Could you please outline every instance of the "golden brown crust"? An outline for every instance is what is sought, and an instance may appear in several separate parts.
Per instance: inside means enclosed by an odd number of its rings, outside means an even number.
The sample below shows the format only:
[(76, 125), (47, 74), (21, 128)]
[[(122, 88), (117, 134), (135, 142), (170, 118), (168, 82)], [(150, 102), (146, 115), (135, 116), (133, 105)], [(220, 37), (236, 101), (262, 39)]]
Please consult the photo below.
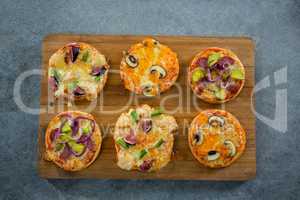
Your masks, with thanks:
[(192, 83), (191, 76), (192, 78), (192, 72), (197, 66), (196, 62), (202, 57), (206, 57), (206, 58), (213, 52), (220, 52), (225, 56), (227, 56), (233, 59), (239, 68), (242, 70), (243, 74), (245, 74), (245, 70), (243, 65), (242, 63), (236, 55), (236, 54), (231, 51), (232, 50), (216, 47), (211, 47), (203, 50), (196, 55), (191, 62), (189, 66), (188, 76), (188, 80), (189, 84), (193, 91), (195, 95), (205, 102), (213, 104), (219, 104), (227, 102), (236, 98), (239, 94), (244, 86), (245, 80), (240, 80), (239, 87), (239, 88), (235, 93), (235, 94), (223, 100), (219, 99), (217, 99), (214, 95), (206, 94), (208, 95), (203, 94), (203, 92), (199, 94), (196, 89), (196, 85)]
[[(56, 69), (67, 74), (68, 71), (70, 73), (64, 76), (67, 80), (62, 81), (65, 85), (64, 89), (60, 92), (53, 91), (54, 98), (57, 99), (62, 97), (66, 100), (73, 100), (77, 101), (85, 99), (90, 100), (94, 100), (101, 91), (106, 83), (108, 74), (108, 71), (110, 67), (107, 62), (107, 60), (104, 55), (100, 53), (97, 49), (90, 45), (86, 43), (80, 42), (73, 43), (69, 43), (59, 49), (50, 57), (49, 62), (49, 69)], [(68, 91), (67, 84), (73, 80), (77, 80), (87, 82), (84, 84), (85, 94), (79, 96), (73, 95), (72, 91)], [(95, 77), (90, 75), (93, 67), (104, 67), (106, 70), (104, 74), (100, 76), (102, 78), (98, 81), (94, 81)], [(79, 53), (76, 60), (73, 63), (70, 59), (70, 50), (71, 46), (79, 47)], [(88, 56), (84, 61), (83, 57), (87, 51)], [(48, 70), (48, 74), (49, 80), (51, 75)], [(80, 77), (77, 76), (80, 74)], [(68, 78), (65, 77), (68, 76)], [(51, 87), (51, 85), (48, 86)]]
[[(207, 167), (214, 168), (219, 168), (226, 167), (230, 165), (238, 159), (243, 153), (246, 146), (246, 134), (243, 128), (237, 119), (233, 115), (226, 111), (222, 110), (214, 109), (206, 110), (201, 112), (194, 118), (192, 122), (189, 130), (188, 141), (190, 149), (194, 157), (202, 164)], [(214, 127), (210, 125), (208, 121), (210, 116), (217, 116), (221, 117), (226, 121), (222, 128), (220, 127)], [(215, 151), (219, 156), (216, 160), (209, 160), (208, 156), (210, 151)], [(232, 143), (235, 147), (228, 147), (228, 143)], [(196, 137), (197, 134), (200, 137)]]
[[(98, 156), (101, 148), (102, 138), (101, 132), (93, 116), (87, 113), (79, 111), (67, 111), (59, 114), (53, 118), (51, 120), (48, 125), (48, 127), (45, 134), (45, 148), (44, 159), (50, 161), (54, 162), (56, 165), (63, 169), (67, 171), (78, 171), (88, 167), (89, 166), (93, 163)], [(60, 154), (55, 152), (54, 149), (54, 143), (52, 142), (50, 137), (51, 133), (57, 124), (60, 120), (60, 117), (65, 116), (67, 115), (74, 117), (72, 118), (79, 117), (84, 117), (93, 121), (94, 121), (95, 125), (95, 129), (93, 133), (91, 138), (93, 142), (94, 146), (92, 150), (86, 150), (86, 151), (82, 156), (78, 157), (72, 156), (66, 160), (64, 160), (60, 158)]]
[[(141, 42), (134, 45), (126, 52), (125, 52), (120, 65), (120, 71), (121, 79), (123, 80), (125, 88), (137, 94), (143, 94), (145, 89), (145, 85), (150, 85), (152, 89), (146, 96), (155, 96), (162, 92), (167, 90), (174, 84), (177, 79), (179, 72), (179, 64), (176, 53), (174, 53), (171, 49), (155, 40), (150, 38), (147, 38)], [(136, 66), (131, 68), (126, 59), (130, 55), (136, 57)], [(165, 73), (164, 76), (156, 71), (151, 72), (152, 66), (160, 66)]]

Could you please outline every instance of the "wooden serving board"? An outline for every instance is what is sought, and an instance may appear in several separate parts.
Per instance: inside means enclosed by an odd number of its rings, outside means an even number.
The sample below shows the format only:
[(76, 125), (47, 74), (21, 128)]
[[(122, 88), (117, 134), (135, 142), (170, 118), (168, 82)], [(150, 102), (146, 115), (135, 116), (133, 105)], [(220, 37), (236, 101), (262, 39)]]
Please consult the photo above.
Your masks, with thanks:
[[(254, 102), (251, 97), (254, 85), (255, 46), (253, 41), (246, 37), (225, 37), (171, 36), (150, 36), (167, 45), (178, 54), (180, 65), (180, 74), (176, 85), (159, 97), (149, 98), (137, 96), (130, 97), (131, 93), (123, 88), (118, 71), (123, 49), (127, 50), (132, 44), (139, 42), (147, 36), (109, 35), (86, 35), (52, 34), (44, 38), (42, 51), (44, 75), (41, 81), (41, 89), (40, 106), (43, 110), (40, 115), (40, 121), (38, 142), (39, 146), (38, 167), (38, 172), (41, 177), (48, 178), (86, 178), (109, 179), (166, 179), (189, 180), (247, 180), (255, 177), (256, 173), (255, 117), (251, 109)], [(90, 111), (94, 116), (104, 135), (101, 152), (95, 162), (88, 168), (78, 172), (66, 172), (50, 162), (43, 160), (44, 146), (44, 133), (50, 119), (58, 113), (58, 109), (64, 110), (68, 107), (48, 101), (48, 87), (46, 73), (49, 58), (55, 51), (69, 42), (85, 42), (94, 46), (109, 59), (111, 68), (106, 85), (95, 105)], [(118, 168), (116, 164), (114, 147), (111, 132), (119, 115), (130, 107), (138, 104), (148, 104), (152, 106), (161, 106), (167, 111), (177, 109), (174, 115), (179, 125), (179, 133), (175, 136), (174, 155), (171, 162), (159, 172), (145, 173), (134, 171), (125, 171)], [(218, 108), (227, 110), (237, 117), (247, 132), (247, 144), (245, 152), (237, 161), (227, 168), (219, 169), (209, 169), (202, 166), (195, 160), (190, 151), (187, 140), (188, 125), (201, 109)], [(236, 99), (222, 105), (211, 105), (196, 98), (187, 83), (187, 67), (195, 54), (207, 47), (220, 47), (232, 49), (244, 64), (246, 71), (246, 79), (244, 88)], [(85, 111), (90, 102), (82, 101), (68, 109)]]

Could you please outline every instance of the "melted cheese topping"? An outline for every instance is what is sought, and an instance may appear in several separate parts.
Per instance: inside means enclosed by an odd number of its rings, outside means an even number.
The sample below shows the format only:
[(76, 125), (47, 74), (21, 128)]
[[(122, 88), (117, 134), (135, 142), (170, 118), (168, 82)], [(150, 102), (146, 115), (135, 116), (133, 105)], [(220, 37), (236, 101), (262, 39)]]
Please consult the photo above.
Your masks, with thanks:
[[(116, 124), (115, 128), (114, 137), (117, 153), (117, 165), (121, 168), (127, 170), (131, 170), (136, 169), (140, 170), (140, 167), (144, 161), (153, 161), (150, 171), (157, 170), (163, 167), (170, 161), (173, 145), (174, 138), (173, 134), (178, 128), (177, 124), (174, 118), (171, 116), (163, 114), (156, 116), (151, 117), (151, 113), (155, 110), (146, 105), (134, 109), (130, 109), (128, 113), (123, 113), (119, 118)], [(124, 138), (129, 134), (132, 129), (136, 139), (136, 144), (131, 146), (127, 149), (123, 148), (122, 146), (117, 143), (117, 139)], [(152, 127), (150, 131), (146, 133), (142, 130), (141, 125), (143, 119), (151, 119), (152, 123)], [(132, 122), (131, 111), (136, 111), (140, 119), (138, 123)], [(145, 156), (139, 159), (139, 154), (142, 150), (146, 150), (147, 152)], [(158, 147), (154, 146), (161, 140), (164, 142)]]
[[(101, 147), (102, 138), (100, 130), (93, 117), (89, 114), (77, 111), (71, 111), (67, 112), (61, 113), (53, 118), (49, 123), (46, 133), (45, 138), (45, 142), (46, 150), (45, 159), (52, 161), (62, 168), (68, 171), (77, 171), (87, 167), (91, 164), (98, 155)], [(93, 150), (86, 150), (81, 156), (77, 157), (72, 155), (66, 160), (61, 159), (60, 156), (63, 149), (59, 151), (55, 151), (56, 140), (52, 141), (50, 137), (51, 137), (51, 132), (55, 129), (60, 127), (62, 123), (63, 115), (68, 114), (74, 119), (77, 117), (82, 116), (87, 118), (95, 122), (95, 129), (92, 134), (91, 139), (93, 142), (94, 146)]]
[[(89, 45), (82, 43), (78, 43), (80, 48), (78, 56), (74, 63), (70, 62), (66, 63), (66, 54), (70, 49), (66, 46), (62, 48), (52, 55), (49, 61), (49, 66), (48, 73), (49, 79), (53, 74), (55, 70), (59, 77), (59, 81), (58, 90), (56, 90), (54, 94), (56, 97), (61, 96), (67, 96), (71, 98), (73, 97), (74, 84), (75, 84), (84, 90), (86, 94), (86, 98), (93, 98), (97, 97), (98, 91), (102, 88), (105, 83), (106, 79), (104, 76), (107, 76), (107, 72), (101, 76), (100, 80), (97, 80), (96, 77), (91, 75), (92, 69), (94, 67), (103, 67), (104, 65), (107, 71), (109, 67), (104, 56), (105, 55), (100, 54), (97, 50)], [(84, 59), (83, 58), (85, 54), (89, 55)]]
[[(191, 150), (194, 156), (203, 164), (210, 167), (224, 167), (230, 164), (240, 156), (243, 152), (245, 148), (246, 142), (246, 135), (242, 127), (239, 122), (234, 116), (229, 113), (225, 111), (219, 110), (207, 110), (201, 112), (193, 121), (190, 128), (189, 133), (189, 142)], [(218, 116), (224, 119), (224, 126), (214, 126), (210, 125), (208, 121), (210, 116)], [(231, 141), (236, 149), (236, 153), (233, 157), (229, 155), (231, 150), (225, 145), (225, 141)], [(211, 151), (216, 151), (221, 155), (218, 159), (211, 161), (208, 160), (208, 153)], [(195, 134), (202, 134), (202, 141), (200, 145), (195, 142)]]
[[(125, 87), (130, 90), (136, 92), (137, 94), (141, 94), (144, 87), (148, 85), (153, 87), (153, 90), (149, 92), (149, 96), (154, 96), (166, 90), (176, 81), (179, 71), (179, 64), (177, 59), (177, 55), (170, 49), (167, 46), (163, 45), (152, 39), (146, 39), (142, 42), (132, 46), (128, 52), (124, 57), (121, 62), (120, 71), (121, 69), (121, 77), (124, 81)], [(155, 65), (161, 66), (166, 72), (166, 77), (162, 78), (159, 77), (159, 73), (151, 73), (150, 68)], [(133, 55), (138, 61), (138, 65), (135, 67), (130, 67), (126, 62), (126, 55)]]

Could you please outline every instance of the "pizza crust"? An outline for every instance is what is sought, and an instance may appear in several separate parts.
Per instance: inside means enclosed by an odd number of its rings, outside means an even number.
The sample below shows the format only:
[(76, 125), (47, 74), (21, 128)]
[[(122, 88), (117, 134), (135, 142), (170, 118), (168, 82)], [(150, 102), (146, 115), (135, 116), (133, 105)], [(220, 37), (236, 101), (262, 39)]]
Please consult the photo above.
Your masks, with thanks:
[(233, 59), (240, 70), (245, 74), (245, 69), (242, 63), (238, 57), (231, 50), (217, 47), (209, 47), (211, 48), (207, 48), (200, 52), (194, 57), (189, 66), (188, 75), (188, 80), (189, 84), (193, 91), (196, 96), (202, 100), (208, 103), (215, 104), (219, 104), (227, 102), (234, 99), (238, 96), (242, 89), (244, 85), (245, 81), (245, 79), (240, 81), (239, 89), (235, 92), (235, 94), (230, 97), (223, 100), (217, 99), (214, 94), (211, 93), (206, 91), (206, 90), (200, 94), (197, 92), (196, 85), (192, 83), (192, 73), (195, 68), (197, 68), (197, 66), (196, 62), (202, 57), (207, 57), (213, 52), (220, 52), (222, 55), (227, 56)]
[[(54, 69), (60, 72), (61, 76), (62, 76), (57, 90), (52, 92), (55, 99), (63, 98), (68, 101), (69, 100), (79, 101), (80, 100), (86, 99), (90, 101), (97, 98), (98, 95), (103, 88), (107, 80), (108, 72), (110, 67), (107, 62), (107, 60), (104, 55), (100, 53), (97, 49), (90, 45), (82, 42), (76, 43), (70, 43), (66, 45), (58, 50), (50, 57), (49, 62), (48, 79), (49, 77), (49, 87), (52, 88), (50, 81), (51, 76), (50, 70)], [(68, 85), (74, 80), (78, 80), (79, 81), (78, 85), (84, 89), (85, 93), (84, 95), (74, 95), (72, 89), (69, 89)], [(74, 62), (68, 60), (70, 49), (72, 45), (80, 48), (77, 58)], [(96, 81), (96, 76), (92, 76), (91, 74), (93, 67), (103, 67), (107, 70), (99, 77), (100, 81)], [(84, 54), (88, 51), (85, 62), (83, 59)]]
[[(203, 165), (207, 167), (214, 168), (219, 168), (226, 167), (230, 165), (238, 159), (243, 153), (245, 149), (246, 145), (246, 134), (243, 128), (237, 119), (233, 115), (226, 111), (214, 109), (206, 110), (199, 113), (193, 120), (189, 129), (188, 141), (190, 149), (194, 157)], [(224, 126), (213, 126), (213, 124), (209, 124), (209, 117), (214, 116), (220, 117), (224, 119)], [(216, 156), (214, 157), (214, 154), (209, 154), (214, 152)], [(230, 146), (234, 144), (234, 147)], [(195, 136), (198, 135), (199, 137)], [(218, 157), (217, 159), (214, 158)]]
[[(146, 96), (155, 96), (169, 89), (176, 81), (178, 77), (179, 71), (179, 64), (176, 53), (173, 52), (170, 48), (165, 45), (160, 44), (158, 41), (150, 38), (146, 38), (145, 40), (132, 46), (128, 51), (124, 53), (120, 66), (120, 76), (123, 81), (125, 88), (137, 94), (142, 94)], [(127, 58), (131, 56), (136, 59), (131, 66), (130, 59)], [(151, 88), (150, 91), (145, 93), (147, 86)]]
[[(79, 111), (66, 111), (68, 112), (63, 112), (54, 117), (49, 123), (45, 135), (45, 148), (44, 159), (50, 161), (54, 162), (55, 164), (66, 171), (78, 171), (88, 167), (89, 166), (93, 163), (98, 156), (100, 152), (102, 141), (102, 136), (99, 127), (95, 121), (93, 116), (87, 113)], [(57, 127), (57, 125), (60, 121), (60, 116), (70, 115), (74, 118), (80, 116), (80, 117), (84, 117), (91, 120), (95, 122), (95, 128), (93, 133), (92, 134), (91, 138), (94, 144), (94, 147), (92, 151), (90, 150), (86, 150), (86, 151), (82, 156), (78, 157), (71, 155), (71, 157), (66, 160), (62, 160), (60, 157), (60, 152), (55, 152), (54, 149), (54, 144), (56, 144), (52, 142), (50, 138), (51, 131)]]
[[(114, 133), (115, 148), (117, 153), (117, 164), (121, 169), (128, 170), (137, 170), (145, 172), (155, 171), (159, 170), (168, 164), (171, 159), (173, 148), (174, 138), (173, 134), (177, 131), (178, 127), (175, 118), (169, 115), (162, 114), (158, 116), (151, 117), (151, 113), (155, 110), (146, 104), (135, 109), (131, 109), (127, 112), (121, 114), (116, 123)], [(129, 146), (129, 148), (125, 149), (117, 142), (121, 137), (122, 139), (127, 137), (131, 130), (133, 130), (133, 133), (136, 140), (136, 144)], [(146, 133), (141, 129), (141, 124), (144, 119), (151, 119), (152, 123), (152, 127), (150, 131)], [(136, 111), (140, 117), (140, 121), (136, 124), (132, 122), (131, 115), (131, 111)], [(141, 166), (146, 162), (151, 162), (151, 167), (145, 170)], [(148, 151), (143, 158), (138, 158), (139, 153), (144, 150)], [(161, 139), (164, 142), (158, 147), (155, 146)]]

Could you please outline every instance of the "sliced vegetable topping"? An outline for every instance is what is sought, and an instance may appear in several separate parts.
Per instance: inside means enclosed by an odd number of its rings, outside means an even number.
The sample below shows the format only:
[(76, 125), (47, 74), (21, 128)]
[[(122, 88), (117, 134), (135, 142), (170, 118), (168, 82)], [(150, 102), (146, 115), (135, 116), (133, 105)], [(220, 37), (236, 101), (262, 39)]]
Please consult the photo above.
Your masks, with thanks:
[(220, 53), (211, 53), (213, 54), (209, 55), (208, 60), (208, 65), (209, 67), (216, 63), (220, 58), (221, 57)]
[(69, 158), (72, 154), (72, 152), (68, 144), (66, 144), (64, 148), (62, 153), (60, 155), (60, 159), (65, 160)]
[(155, 148), (159, 148), (165, 141), (161, 138), (154, 146)]
[(79, 47), (80, 46), (76, 44), (72, 44), (71, 46), (70, 44), (71, 49), (70, 54), (71, 61), (74, 63), (76, 60), (79, 54), (79, 49), (80, 51)]
[(81, 87), (77, 86), (73, 92), (74, 95), (77, 96), (81, 96), (85, 94), (84, 88), (83, 90)]
[(72, 140), (72, 137), (70, 135), (63, 133), (58, 137), (57, 142), (60, 143), (66, 143)]
[(72, 131), (71, 125), (70, 125), (68, 121), (66, 121), (62, 127), (61, 131), (64, 133), (67, 133)]
[(91, 75), (96, 76), (100, 76), (104, 74), (105, 74), (105, 73), (107, 69), (104, 67), (93, 67), (91, 73)]
[(49, 84), (53, 91), (56, 91), (58, 88), (58, 83), (54, 77), (50, 77), (49, 80)]
[(77, 156), (79, 156), (83, 154), (85, 150), (85, 145), (83, 144), (77, 143), (74, 141), (69, 141), (68, 144), (70, 147), (72, 151)]
[(136, 111), (134, 109), (130, 114), (132, 121), (136, 123), (138, 120), (138, 115)]
[(89, 134), (92, 130), (92, 128), (90, 122), (86, 120), (85, 124), (82, 126), (82, 133), (85, 134)]
[(200, 57), (202, 58), (198, 59), (197, 63), (196, 61), (197, 65), (198, 65), (203, 68), (207, 68), (208, 66), (208, 59), (204, 57)]
[(149, 133), (147, 132), (151, 131), (152, 127), (152, 120), (150, 119), (143, 119), (140, 123), (142, 124), (140, 125), (142, 129), (145, 133)]
[(197, 82), (203, 78), (204, 77), (204, 73), (203, 70), (202, 70), (199, 68), (198, 68), (194, 70), (192, 74), (192, 80), (193, 82)]
[(236, 153), (236, 148), (233, 142), (229, 140), (226, 140), (225, 139), (224, 144), (229, 150), (229, 156), (233, 157)]
[(225, 121), (223, 117), (214, 115), (212, 116), (210, 116), (208, 120), (209, 124), (210, 125), (214, 127), (222, 127), (225, 123)]
[(140, 159), (141, 159), (149, 152), (145, 149), (144, 149), (140, 151), (138, 157)]
[(151, 75), (153, 73), (159, 73), (159, 78), (161, 79), (165, 77), (166, 77), (167, 72), (166, 71), (164, 68), (158, 65), (153, 65), (152, 67), (151, 65), (150, 71)]
[(115, 142), (125, 149), (128, 149), (129, 147), (129, 146), (125, 141), (123, 138), (120, 138)]
[(232, 69), (231, 74), (231, 78), (241, 80), (245, 79), (244, 78), (244, 73), (240, 70), (242, 69), (237, 68), (233, 68), (235, 69)]
[(89, 58), (89, 52), (87, 49), (82, 55), (81, 61), (82, 60), (83, 62), (87, 62)]
[(215, 91), (215, 95), (218, 99), (223, 100), (226, 98), (226, 90), (223, 88), (218, 89), (220, 90)]
[(53, 141), (59, 137), (60, 133), (60, 132), (59, 128), (55, 128), (57, 129), (53, 129), (50, 134), (50, 140)]
[(79, 124), (78, 120), (74, 120), (72, 124), (72, 136), (76, 136), (78, 132), (79, 128)]
[(126, 143), (131, 145), (135, 145), (137, 141), (136, 138), (134, 131), (131, 129), (130, 132), (131, 133), (127, 135), (124, 139), (124, 140)]
[(195, 133), (193, 140), (194, 138), (193, 143), (195, 145), (201, 145), (203, 141), (203, 135), (201, 131), (200, 130), (196, 132), (196, 135)]
[(134, 68), (138, 66), (138, 59), (133, 55), (127, 55), (125, 59), (125, 61), (129, 67), (130, 67)]
[(212, 161), (217, 160), (220, 156), (220, 154), (216, 151), (209, 151), (208, 154), (207, 159), (208, 161)]
[(163, 112), (161, 108), (155, 108), (155, 110), (151, 113), (151, 117), (158, 116), (162, 114)]
[(56, 152), (60, 151), (64, 148), (64, 144), (62, 143), (57, 143), (55, 146), (55, 150)]
[(148, 171), (152, 166), (153, 160), (145, 160), (139, 167), (141, 171)]

